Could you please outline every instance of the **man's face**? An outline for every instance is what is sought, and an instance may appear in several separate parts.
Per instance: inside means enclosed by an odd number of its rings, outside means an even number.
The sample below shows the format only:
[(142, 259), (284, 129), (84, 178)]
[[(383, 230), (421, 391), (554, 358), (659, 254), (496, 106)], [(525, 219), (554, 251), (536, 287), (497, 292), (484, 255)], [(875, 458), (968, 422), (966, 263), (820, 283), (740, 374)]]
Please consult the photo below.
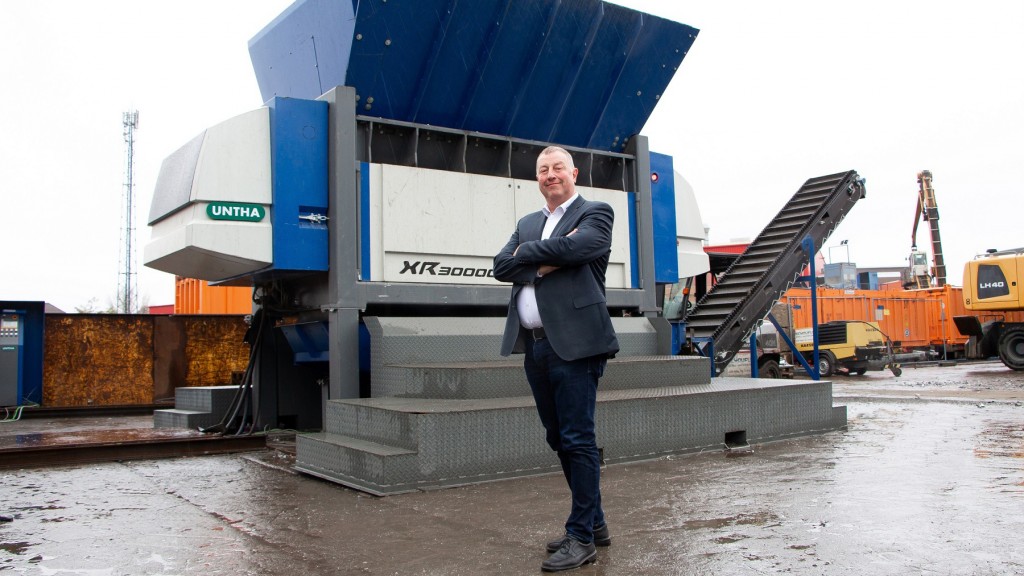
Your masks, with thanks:
[(540, 190), (547, 201), (548, 209), (553, 210), (573, 196), (575, 192), (575, 182), (579, 170), (572, 165), (571, 159), (561, 152), (555, 151), (539, 156), (537, 162), (537, 178)]

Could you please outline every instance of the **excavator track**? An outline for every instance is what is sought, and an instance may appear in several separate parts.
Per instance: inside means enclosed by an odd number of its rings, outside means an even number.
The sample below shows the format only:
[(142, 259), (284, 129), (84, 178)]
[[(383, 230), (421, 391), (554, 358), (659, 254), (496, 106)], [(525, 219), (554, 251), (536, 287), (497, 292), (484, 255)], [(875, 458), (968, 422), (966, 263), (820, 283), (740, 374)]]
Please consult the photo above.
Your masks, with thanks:
[(808, 179), (769, 224), (724, 273), (713, 288), (703, 297), (684, 319), (687, 337), (698, 352), (708, 357), (713, 349), (717, 374), (722, 372), (756, 326), (768, 313), (773, 305), (794, 282), (808, 262), (809, 255), (802, 248), (803, 239), (809, 237), (813, 240), (815, 254), (856, 202), (865, 196), (865, 181), (854, 171)]

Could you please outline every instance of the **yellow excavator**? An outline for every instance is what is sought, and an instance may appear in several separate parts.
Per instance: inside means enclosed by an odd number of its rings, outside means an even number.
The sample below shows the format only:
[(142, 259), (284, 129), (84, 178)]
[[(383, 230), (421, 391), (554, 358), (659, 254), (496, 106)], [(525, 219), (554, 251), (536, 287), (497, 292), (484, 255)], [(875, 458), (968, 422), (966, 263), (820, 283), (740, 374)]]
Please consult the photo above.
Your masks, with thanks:
[(1004, 364), (1014, 370), (1024, 370), (1024, 291), (1021, 286), (1021, 278), (1024, 274), (1024, 248), (1002, 251), (990, 250), (985, 254), (977, 256), (965, 265), (963, 276), (963, 295), (965, 308), (972, 311), (992, 313), (984, 316), (956, 316), (954, 321), (958, 329), (963, 335), (976, 337), (983, 356), (988, 357), (997, 354)]

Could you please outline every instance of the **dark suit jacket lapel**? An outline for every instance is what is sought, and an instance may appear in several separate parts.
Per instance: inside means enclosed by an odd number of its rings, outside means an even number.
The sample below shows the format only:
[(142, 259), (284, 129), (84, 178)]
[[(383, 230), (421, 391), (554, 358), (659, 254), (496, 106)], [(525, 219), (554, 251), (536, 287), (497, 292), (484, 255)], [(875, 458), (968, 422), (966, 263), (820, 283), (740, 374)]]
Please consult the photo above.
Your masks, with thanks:
[(552, 233), (552, 237), (564, 236), (575, 227), (575, 224), (578, 220), (577, 215), (584, 205), (586, 201), (582, 196), (578, 196), (576, 200), (568, 207), (565, 213)]
[(525, 223), (526, 225), (526, 229), (522, 231), (523, 236), (520, 240), (520, 242), (537, 240), (540, 240), (542, 235), (546, 219), (542, 211), (537, 211), (530, 216)]

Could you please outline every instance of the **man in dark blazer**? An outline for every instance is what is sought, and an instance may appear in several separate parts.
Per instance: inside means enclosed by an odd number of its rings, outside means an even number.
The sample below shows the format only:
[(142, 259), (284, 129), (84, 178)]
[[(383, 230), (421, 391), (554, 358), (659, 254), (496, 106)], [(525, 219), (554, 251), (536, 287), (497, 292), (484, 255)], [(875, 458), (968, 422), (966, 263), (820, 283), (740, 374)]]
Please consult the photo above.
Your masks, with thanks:
[(524, 367), (546, 435), (546, 442), (556, 451), (572, 495), (572, 506), (563, 537), (546, 544), (552, 555), (541, 565), (544, 572), (571, 569), (595, 560), (597, 546), (608, 546), (611, 540), (602, 507), (599, 483), (600, 465), (594, 425), (597, 386), (608, 359), (620, 350), (605, 299), (605, 275), (609, 259), (614, 213), (609, 204), (586, 200), (574, 191), (578, 171), (566, 149), (549, 146), (537, 158), (537, 182), (546, 202), (543, 208), (522, 218), (507, 244), (494, 259), (494, 277), (514, 285), (500, 354), (525, 353)]

